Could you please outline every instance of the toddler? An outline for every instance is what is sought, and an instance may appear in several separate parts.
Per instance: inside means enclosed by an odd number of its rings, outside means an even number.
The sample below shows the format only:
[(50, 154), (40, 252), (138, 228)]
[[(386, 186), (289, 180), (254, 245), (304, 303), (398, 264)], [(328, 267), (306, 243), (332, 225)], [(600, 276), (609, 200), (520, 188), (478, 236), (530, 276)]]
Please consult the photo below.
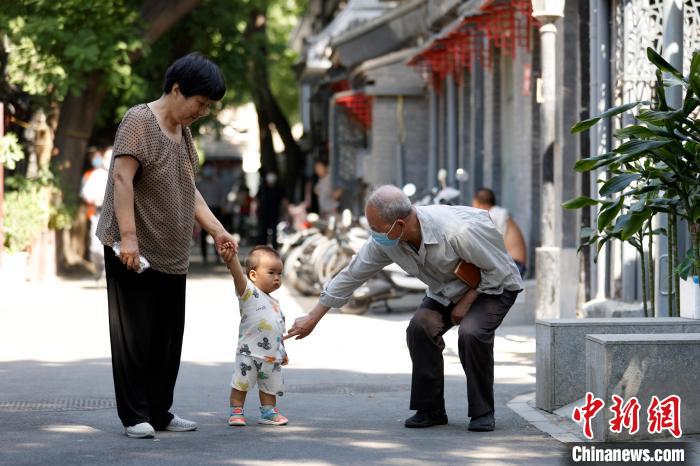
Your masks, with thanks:
[(261, 405), (259, 423), (270, 425), (285, 425), (288, 421), (279, 411), (276, 405), (276, 395), (283, 395), (283, 381), (281, 366), (287, 364), (288, 360), (282, 339), (285, 329), (285, 320), (277, 300), (269, 295), (280, 287), (283, 264), (278, 251), (268, 246), (255, 246), (246, 259), (246, 270), (244, 274), (237, 255), (230, 248), (221, 253), (233, 277), (241, 315), (234, 372), (231, 380), (230, 415), (228, 422), (229, 426), (246, 426), (243, 408), (247, 392), (257, 383)]

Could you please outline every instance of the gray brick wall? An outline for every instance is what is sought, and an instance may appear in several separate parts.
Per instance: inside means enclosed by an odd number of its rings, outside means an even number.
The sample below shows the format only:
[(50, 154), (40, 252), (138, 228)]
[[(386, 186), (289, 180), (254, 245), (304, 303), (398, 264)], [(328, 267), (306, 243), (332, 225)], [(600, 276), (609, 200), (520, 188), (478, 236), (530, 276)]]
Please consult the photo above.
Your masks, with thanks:
[(494, 183), (493, 169), (495, 153), (494, 148), (494, 114), (496, 111), (494, 99), (494, 89), (496, 85), (492, 70), (484, 69), (483, 73), (483, 92), (482, 96), (483, 102), (483, 157), (482, 161), (483, 173), (482, 185), (485, 186), (493, 187)]
[(514, 59), (504, 58), (502, 62), (503, 82), (504, 86), (501, 100), (504, 110), (502, 114), (503, 128), (502, 134), (503, 146), (501, 170), (501, 204), (508, 209), (522, 231), (528, 248), (530, 262), (534, 268), (534, 256), (536, 241), (534, 231), (539, 229), (539, 222), (535, 220), (531, 207), (534, 194), (532, 190), (532, 166), (538, 155), (532, 151), (532, 132), (533, 126), (531, 118), (531, 97), (533, 85), (531, 79), (529, 92), (524, 92), (525, 70), (531, 62), (531, 55), (520, 49)]
[[(371, 155), (367, 165), (366, 179), (368, 183), (374, 186), (388, 183), (397, 184), (399, 180), (398, 173), (398, 160), (399, 128), (397, 110), (397, 96), (375, 96), (373, 100), (373, 121), (371, 131)], [(428, 106), (426, 97), (414, 97), (404, 96), (403, 113), (405, 131), (404, 154), (404, 182), (413, 182), (420, 192), (425, 189), (425, 168), (427, 163), (428, 145)]]
[(397, 165), (396, 156), (398, 140), (398, 130), (396, 110), (396, 96), (375, 96), (373, 100), (371, 136), (371, 157), (367, 164), (366, 181), (371, 185), (375, 186), (388, 183), (397, 184)]
[(533, 108), (535, 77), (531, 75), (529, 91), (524, 93), (525, 67), (532, 64), (533, 55), (519, 49), (515, 59), (504, 57), (494, 61), (493, 68), (484, 70), (481, 66), (474, 66), (471, 72), (466, 73), (461, 85), (459, 140), (460, 165), (469, 171), (470, 179), (463, 191), (465, 202), (469, 203), (474, 192), (480, 186), (490, 186), (497, 194), (498, 202), (509, 210), (523, 232), (529, 251), (530, 269), (534, 268), (534, 252), (539, 236), (539, 221), (537, 215), (539, 211), (539, 155), (535, 141), (538, 124), (533, 123), (532, 116), (540, 116)]
[(428, 102), (427, 97), (406, 97), (404, 100), (404, 108), (406, 135), (406, 166), (405, 170), (407, 182), (411, 182), (415, 184), (419, 193), (429, 189), (427, 185), (426, 171), (428, 155), (429, 128), (428, 113)]
[(358, 200), (359, 186), (357, 180), (358, 168), (358, 157), (361, 151), (366, 151), (368, 141), (365, 132), (360, 124), (342, 106), (332, 106), (330, 113), (331, 119), (330, 130), (330, 166), (334, 186), (343, 188), (343, 195), (341, 201), (341, 208), (349, 208), (356, 214), (363, 212), (362, 200)]

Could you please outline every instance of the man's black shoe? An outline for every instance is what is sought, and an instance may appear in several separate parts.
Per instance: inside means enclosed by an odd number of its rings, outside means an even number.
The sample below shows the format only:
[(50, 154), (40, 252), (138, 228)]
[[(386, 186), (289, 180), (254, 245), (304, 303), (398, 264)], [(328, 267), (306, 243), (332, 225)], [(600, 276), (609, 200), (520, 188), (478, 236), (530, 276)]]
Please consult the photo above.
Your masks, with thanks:
[(443, 425), (448, 423), (448, 419), (444, 409), (437, 410), (418, 410), (415, 415), (405, 420), (405, 427), (410, 428), (421, 428), (430, 427), (436, 425)]
[(469, 423), (468, 428), (469, 431), (480, 432), (489, 432), (495, 430), (495, 421), (493, 411), (486, 414), (478, 417), (472, 418)]

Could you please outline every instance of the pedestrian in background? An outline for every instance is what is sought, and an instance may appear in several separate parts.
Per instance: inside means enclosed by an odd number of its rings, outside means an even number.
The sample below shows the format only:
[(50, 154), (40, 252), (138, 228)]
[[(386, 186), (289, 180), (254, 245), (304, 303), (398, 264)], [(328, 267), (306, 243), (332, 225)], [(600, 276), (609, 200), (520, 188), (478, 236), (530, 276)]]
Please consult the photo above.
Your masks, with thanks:
[(497, 205), (495, 193), (489, 188), (481, 187), (476, 193), (472, 202), (473, 207), (488, 211), (490, 217), (494, 223), (498, 231), (502, 234), (506, 248), (509, 254), (513, 259), (520, 273), (523, 278), (527, 270), (527, 247), (520, 228), (510, 214), (507, 209)]
[(241, 235), (242, 240), (249, 241), (250, 239), (249, 234), (251, 226), (250, 225), (251, 220), (250, 219), (252, 207), (254, 199), (250, 194), (250, 190), (247, 185), (243, 184), (236, 195), (234, 206), (235, 228), (237, 232)]
[(314, 173), (318, 176), (318, 180), (314, 187), (314, 192), (318, 198), (319, 214), (321, 218), (325, 219), (337, 215), (340, 200), (342, 195), (342, 188), (333, 189), (332, 182), (332, 177), (330, 173), (328, 163), (322, 160), (317, 160), (314, 165)]
[(257, 245), (271, 245), (274, 249), (278, 249), (277, 236), (276, 231), (277, 225), (280, 221), (281, 213), (286, 209), (287, 203), (284, 190), (278, 183), (278, 175), (274, 172), (267, 172), (264, 177), (264, 181), (260, 187), (257, 196), (257, 207), (256, 211), (258, 226), (258, 230)]
[(103, 202), (108, 181), (109, 174), (108, 170), (111, 162), (112, 148), (110, 147), (103, 151), (95, 151), (92, 156), (91, 161), (91, 169), (84, 175), (80, 193), (81, 199), (87, 204), (87, 215), (89, 223), (89, 253), (91, 262), (95, 271), (95, 279), (98, 283), (102, 280), (104, 273), (104, 250), (103, 246), (97, 237), (97, 227), (102, 210)]
[[(196, 183), (197, 188), (209, 208), (216, 218), (221, 222), (223, 219), (223, 211), (222, 207), (225, 202), (225, 190), (223, 185), (219, 179), (215, 168), (212, 164), (207, 162), (202, 167), (200, 175)], [(200, 236), (199, 234), (200, 247), (203, 263), (207, 265), (208, 259), (208, 252), (209, 246), (208, 242), (209, 234), (204, 228), (200, 228)], [(220, 261), (218, 252), (215, 249), (216, 262), (219, 263)]]

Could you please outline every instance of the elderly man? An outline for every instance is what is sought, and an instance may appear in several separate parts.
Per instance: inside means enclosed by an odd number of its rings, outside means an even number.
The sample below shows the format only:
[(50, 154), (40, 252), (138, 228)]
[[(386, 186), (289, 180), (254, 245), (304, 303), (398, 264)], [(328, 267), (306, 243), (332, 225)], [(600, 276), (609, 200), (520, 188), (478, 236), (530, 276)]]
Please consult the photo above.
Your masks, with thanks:
[[(406, 427), (428, 427), (447, 423), (444, 400), (443, 334), (454, 325), (458, 325), (459, 355), (467, 380), (470, 423), (468, 427), (470, 431), (491, 431), (495, 428), (493, 383), (494, 375), (493, 345), (495, 332), (522, 288), (518, 269), (506, 251), (502, 237), (485, 211), (470, 207), (437, 205), (414, 207), (401, 189), (386, 185), (372, 192), (366, 203), (366, 216), (372, 231), (372, 238), (368, 240), (350, 264), (327, 285), (315, 307), (308, 315), (298, 318), (285, 338), (295, 337), (299, 339), (308, 336), (330, 308), (345, 305), (355, 289), (388, 264), (394, 262), (426, 283), (430, 289), (407, 327), (407, 342), (413, 365), (410, 409), (418, 411), (404, 422)], [(455, 276), (454, 271), (461, 260), (475, 265), (481, 270), (481, 281), (474, 290)]]

